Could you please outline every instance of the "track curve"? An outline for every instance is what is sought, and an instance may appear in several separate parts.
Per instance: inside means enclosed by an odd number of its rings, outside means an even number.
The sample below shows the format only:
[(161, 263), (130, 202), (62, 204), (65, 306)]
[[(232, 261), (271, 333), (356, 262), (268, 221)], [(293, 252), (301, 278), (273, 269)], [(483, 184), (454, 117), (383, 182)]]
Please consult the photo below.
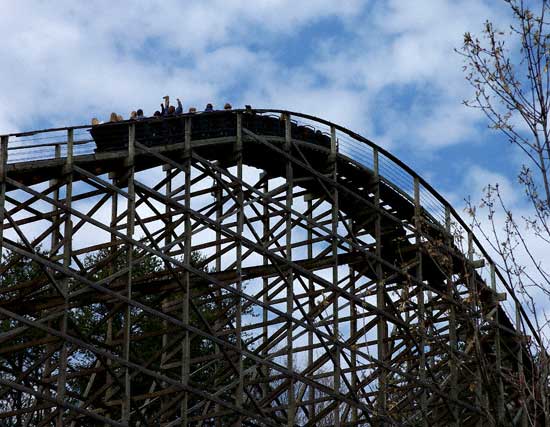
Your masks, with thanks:
[[(540, 404), (528, 398), (523, 387), (538, 382), (530, 346), (516, 326), (534, 329), (518, 304), (519, 325), (507, 315), (497, 285), (518, 301), (491, 259), (453, 208), (432, 187), (406, 165), (374, 143), (342, 127), (316, 117), (280, 110), (238, 110), (228, 113), (172, 118), (179, 131), (151, 142), (129, 122), (103, 127), (111, 150), (79, 155), (73, 134), (84, 127), (49, 130), (68, 134), (63, 157), (11, 163), (8, 137), (3, 137), (5, 178), (1, 194), (5, 201), (3, 248), (19, 262), (26, 259), (39, 264), (42, 272), (26, 281), (4, 285), (16, 262), (2, 266), (0, 316), (13, 322), (0, 336), (0, 345), (17, 336), (21, 341), (5, 348), (4, 354), (21, 357), (22, 350), (55, 355), (50, 372), (36, 372), (35, 384), (57, 384), (56, 392), (43, 385), (16, 389), (14, 367), (2, 366), (12, 378), (3, 381), (14, 400), (0, 400), (9, 413), (13, 413), (17, 395), (47, 407), (26, 412), (29, 419), (68, 419), (77, 424), (95, 418), (102, 423), (185, 422), (206, 425), (231, 420), (250, 425), (306, 424), (311, 425), (445, 425), (460, 420), (465, 425), (510, 421)], [(46, 327), (41, 318), (65, 316), (69, 308), (79, 314), (101, 305), (123, 317), (118, 345), (103, 330), (90, 347), (76, 339), (76, 330)], [(104, 249), (127, 256), (131, 246), (140, 260), (148, 254), (161, 260), (165, 268), (139, 275), (128, 271), (99, 279), (96, 272), (110, 263), (101, 259), (85, 265), (85, 257)], [(176, 315), (166, 307), (183, 286), (186, 304), (210, 307), (194, 293), (228, 303), (230, 315), (217, 323), (199, 309), (192, 320), (188, 310)], [(140, 317), (165, 322), (160, 335), (164, 349), (151, 363), (124, 351), (137, 348), (156, 334), (146, 331)], [(183, 349), (194, 340), (210, 344), (203, 355), (169, 352), (169, 328), (184, 328)], [(90, 226), (110, 237), (78, 248), (75, 228)], [(322, 139), (302, 138), (296, 132), (312, 124), (327, 131)], [(109, 199), (114, 214), (109, 225), (98, 219), (98, 213)], [(67, 357), (67, 352), (95, 354), (85, 367)], [(85, 378), (97, 396), (91, 400), (71, 378)], [(72, 376), (51, 375), (60, 363), (73, 364)], [(118, 315), (103, 313), (92, 324), (98, 329)], [(52, 248), (47, 254), (36, 250), (33, 240), (44, 243), (47, 234)], [(107, 378), (120, 378), (121, 383), (106, 399)], [(192, 251), (205, 251), (207, 257), (197, 265), (190, 262)], [(217, 379), (200, 377), (213, 366), (225, 373)], [(160, 166), (166, 170), (165, 178), (145, 176)], [(41, 234), (23, 229), (46, 221)], [(137, 327), (136, 336), (123, 332), (125, 325)], [(174, 409), (169, 400), (178, 397), (184, 403)], [(50, 396), (71, 396), (64, 405)], [(121, 371), (109, 373), (107, 359)], [(32, 206), (41, 203), (51, 207), (45, 210)], [(62, 351), (51, 347), (61, 339)], [(92, 199), (96, 206), (79, 207)], [(29, 331), (41, 331), (34, 341)], [(147, 383), (149, 390), (134, 391)], [(150, 402), (140, 407), (134, 400)], [(214, 203), (202, 200), (210, 194)], [(128, 206), (121, 212), (120, 200)]]

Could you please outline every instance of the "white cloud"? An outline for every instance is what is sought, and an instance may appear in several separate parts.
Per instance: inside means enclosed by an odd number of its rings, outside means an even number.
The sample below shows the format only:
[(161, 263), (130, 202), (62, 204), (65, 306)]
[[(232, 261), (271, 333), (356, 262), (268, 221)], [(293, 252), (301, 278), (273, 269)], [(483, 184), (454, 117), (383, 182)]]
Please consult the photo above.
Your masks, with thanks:
[[(224, 102), (221, 98), (238, 85), (244, 88), (237, 102), (304, 110), (352, 126), (371, 137), (378, 135), (382, 140), (403, 139), (403, 129), (434, 147), (461, 142), (476, 120), (471, 114), (458, 113), (464, 85), (460, 71), (460, 58), (452, 51), (475, 18), (495, 15), (484, 3), (469, 1), (367, 3), (356, 0), (338, 3), (327, 0), (298, 2), (267, 0), (257, 2), (213, 0), (194, 4), (178, 5), (166, 2), (100, 3), (76, 4), (65, 0), (53, 7), (40, 2), (19, 2), (5, 6), (0, 22), (0, 34), (4, 35), (0, 53), (4, 64), (0, 72), (0, 104), (15, 108), (0, 109), (0, 122), (3, 131), (27, 128), (44, 119), (59, 125), (87, 120), (93, 116), (104, 116), (113, 110), (125, 113), (141, 105), (152, 113), (163, 95), (169, 93), (197, 106), (209, 101)], [(349, 34), (336, 34), (308, 41), (316, 50), (301, 63), (290, 66), (281, 62), (272, 49), (276, 45), (279, 50), (301, 30), (324, 18), (337, 18)], [(423, 92), (436, 85), (438, 93), (429, 100), (430, 107), (397, 116), (393, 123), (383, 118), (392, 117), (392, 106), (407, 103), (410, 93), (395, 91), (396, 87), (412, 84), (420, 85), (418, 89)], [(434, 135), (454, 124), (452, 137)], [(376, 132), (372, 120), (381, 121)]]
[(476, 165), (475, 165), (466, 170), (463, 181), (463, 187), (465, 194), (471, 194), (475, 197), (479, 197), (484, 193), (488, 185), (494, 186), (498, 185), (500, 193), (505, 204), (509, 206), (515, 206), (524, 204), (523, 194), (518, 194), (518, 186), (506, 176), (500, 173), (486, 169)]
[(446, 1), (429, 1), (407, 2), (395, 1), (376, 3), (361, 29), (354, 32), (354, 37), (347, 43), (337, 40), (323, 43), (321, 61), (314, 67), (325, 77), (339, 86), (356, 88), (379, 124), (377, 136), (400, 141), (397, 147), (412, 144), (425, 150), (432, 150), (467, 141), (483, 117), (478, 111), (467, 111), (461, 102), (473, 95), (462, 71), (463, 60), (454, 49), (460, 47), (465, 32), (478, 30), (486, 18), (490, 18), (503, 27), (506, 21), (505, 8), (500, 8), (492, 3), (466, 0), (456, 2)]
[[(537, 270), (533, 260), (545, 267), (549, 246), (548, 242), (536, 236), (532, 229), (526, 226), (525, 218), (532, 218), (534, 213), (532, 206), (526, 198), (521, 188), (504, 174), (476, 166), (472, 166), (466, 170), (462, 181), (456, 192), (447, 195), (449, 200), (458, 208), (465, 206), (464, 195), (470, 195), (472, 204), (476, 207), (476, 216), (480, 223), (481, 228), (493, 244), (498, 240), (502, 243), (506, 238), (505, 227), (507, 219), (506, 214), (497, 200), (495, 207), (495, 212), (491, 219), (489, 215), (489, 210), (481, 201), (485, 194), (487, 185), (498, 186), (503, 201), (507, 209), (511, 211), (516, 222), (520, 233), (525, 242), (526, 248), (518, 240), (518, 244), (513, 251), (514, 256), (519, 265), (524, 266), (526, 274), (539, 283), (544, 285), (545, 281)], [(528, 287), (528, 292), (535, 301), (539, 315), (542, 315), (543, 311), (550, 312), (550, 301), (545, 293), (534, 287)], [(490, 255), (499, 266), (503, 266), (502, 260), (498, 254), (482, 236), (476, 228), (474, 232)], [(472, 219), (465, 213), (458, 211), (467, 223)], [(530, 282), (525, 275), (521, 275), (525, 284), (530, 286)], [(550, 330), (548, 325), (543, 332), (550, 336)], [(512, 274), (512, 280), (518, 280)]]
[[(284, 37), (325, 17), (348, 18), (360, 8), (361, 2), (354, 0), (342, 5), (327, 0), (295, 4), (289, 1), (229, 2), (215, 0), (187, 5), (163, 2), (100, 3), (76, 4), (68, 1), (57, 3), (55, 8), (41, 2), (20, 2), (4, 5), (0, 23), (0, 34), (5, 42), (0, 48), (3, 65), (0, 70), (0, 104), (10, 106), (6, 111), (0, 109), (0, 122), (3, 132), (32, 127), (34, 123), (44, 118), (55, 124), (66, 124), (96, 115), (104, 115), (113, 110), (126, 112), (138, 105), (154, 108), (165, 93), (177, 94), (195, 105), (214, 100), (234, 84), (256, 78), (255, 69), (261, 63), (273, 65), (270, 61), (271, 54), (262, 48), (278, 37)], [(245, 46), (252, 43), (259, 47), (254, 52)]]

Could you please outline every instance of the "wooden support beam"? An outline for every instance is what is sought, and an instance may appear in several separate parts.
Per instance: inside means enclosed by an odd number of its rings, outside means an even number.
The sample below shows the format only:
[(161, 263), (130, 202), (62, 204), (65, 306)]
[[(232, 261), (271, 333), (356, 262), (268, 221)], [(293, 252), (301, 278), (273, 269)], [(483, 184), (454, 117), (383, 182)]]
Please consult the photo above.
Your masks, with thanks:
[[(285, 225), (285, 248), (286, 260), (292, 262), (292, 217), (291, 213), (293, 201), (293, 165), (287, 157), (285, 168), (286, 188)], [(296, 408), (295, 383), (293, 379), (288, 380), (287, 426), (295, 426)], [(292, 317), (294, 310), (294, 273), (291, 267), (287, 272), (285, 279), (286, 285), (286, 310), (287, 316)], [(294, 371), (293, 348), (293, 325), (289, 322), (287, 325), (286, 344), (286, 366), (289, 371)], [(290, 154), (292, 145), (291, 124), (291, 117), (288, 113), (284, 115), (285, 137), (284, 149), (286, 153)]]
[[(3, 263), (4, 257), (4, 248), (3, 244), (4, 230), (5, 212), (6, 190), (6, 173), (8, 157), (8, 148), (9, 136), (1, 136), (0, 139), (0, 263)], [(4, 275), (0, 274), (0, 286), (2, 286), (3, 280), (3, 276)]]
[[(448, 317), (449, 327), (449, 346), (450, 344), (449, 355), (450, 383), (450, 395), (452, 400), (457, 399), (458, 395), (458, 352), (457, 354), (458, 346), (456, 312), (456, 308), (454, 304), (450, 304)], [(451, 214), (449, 208), (445, 207), (445, 236), (446, 240), (445, 245), (452, 246)], [(454, 300), (456, 291), (450, 271), (446, 271), (446, 280), (448, 296)], [(451, 403), (451, 422), (453, 426), (458, 427), (462, 421), (459, 418), (459, 408), (455, 405)]]
[[(416, 274), (416, 278), (419, 284), (417, 295), (418, 313), (418, 335), (420, 336), (418, 369), (419, 373), (419, 378), (422, 382), (426, 381), (427, 360), (426, 353), (427, 340), (426, 339), (426, 323), (425, 300), (425, 296), (423, 284), (423, 254), (420, 248), (422, 241), (422, 228), (423, 226), (421, 213), (422, 207), (420, 199), (420, 184), (419, 180), (416, 176), (413, 181), (413, 185), (415, 208), (415, 215), (414, 219), (415, 229), (415, 242), (418, 248), (416, 256), (417, 261)], [(421, 425), (428, 427), (428, 409), (427, 404), (428, 396), (426, 388), (421, 388), (420, 395)]]
[[(237, 178), (242, 181), (243, 175), (243, 152), (242, 121), (242, 114), (237, 112), (236, 119), (236, 139), (235, 154), (237, 158)], [(243, 345), (242, 323), (243, 311), (242, 300), (239, 296), (236, 304), (235, 327), (235, 334), (238, 351), (242, 353)], [(238, 384), (235, 390), (235, 402), (239, 407), (243, 407), (244, 389), (244, 358), (240, 356), (237, 363), (238, 371)], [(237, 212), (237, 236), (243, 235), (244, 215), (244, 197), (242, 185), (237, 188), (237, 198), (236, 202)], [(239, 238), (236, 242), (236, 269), (237, 275), (236, 288), (238, 294), (242, 293), (243, 287), (242, 280), (243, 248), (242, 243)], [(236, 424), (239, 427), (242, 425), (242, 419), (239, 417)]]
[[(496, 420), (498, 425), (503, 425), (505, 421), (505, 402), (504, 397), (505, 395), (502, 368), (502, 357), (501, 340), (499, 324), (499, 300), (498, 297), (495, 303), (497, 309), (494, 316), (495, 328), (494, 332), (495, 336), (495, 357), (496, 359), (495, 374), (498, 392), (496, 397), (497, 403)], [(494, 264), (490, 264), (490, 280), (491, 288), (496, 295), (497, 293), (496, 279), (495, 268), (496, 268)]]
[[(184, 203), (186, 210), (184, 217), (184, 262), (186, 266), (191, 266), (192, 254), (191, 250), (192, 246), (192, 234), (191, 217), (189, 211), (191, 204), (191, 121), (189, 117), (185, 121), (185, 130), (184, 163), (183, 167), (184, 177)], [(186, 330), (182, 341), (181, 356), (181, 382), (185, 385), (189, 385), (189, 378), (191, 370), (190, 361), (190, 335), (188, 330)], [(182, 303), (182, 320), (185, 325), (189, 325), (190, 321), (190, 278), (189, 269), (184, 272)], [(180, 413), (181, 427), (188, 426), (189, 394), (185, 392), (180, 404)]]
[[(74, 133), (73, 129), (68, 129), (67, 134), (66, 170), (67, 174), (65, 178), (65, 204), (70, 208), (72, 204), (73, 180), (73, 149)], [(59, 354), (57, 392), (57, 398), (61, 400), (65, 400), (68, 350), (67, 343), (63, 341)], [(71, 216), (69, 213), (65, 218), (63, 238), (63, 265), (68, 268), (71, 263), (71, 256), (73, 236), (72, 233), (72, 221)], [(69, 298), (70, 293), (69, 284), (69, 278), (64, 278), (60, 283), (62, 295), (64, 299), (63, 310), (63, 315), (61, 321), (60, 329), (63, 334), (67, 332), (69, 308), (70, 303)], [(63, 410), (58, 410), (56, 421), (56, 427), (65, 427), (63, 414)]]
[[(134, 160), (135, 154), (135, 124), (128, 125), (128, 155), (126, 159), (127, 169), (127, 180), (128, 192), (126, 220), (126, 234), (127, 240), (126, 249), (126, 261), (128, 270), (126, 288), (124, 294), (130, 301), (132, 297), (133, 266), (134, 246), (132, 243), (135, 227), (135, 184), (134, 180), (135, 166)], [(132, 407), (131, 372), (130, 367), (126, 365), (124, 371), (124, 398), (122, 402), (122, 418), (125, 423), (130, 424), (131, 420)], [(127, 304), (124, 314), (123, 345), (123, 357), (125, 362), (130, 363), (130, 355), (132, 316), (131, 305)]]
[[(374, 202), (376, 210), (375, 229), (374, 236), (376, 247), (376, 257), (382, 259), (382, 247), (383, 243), (381, 229), (380, 200), (380, 185), (379, 156), (378, 149), (373, 149), (373, 164), (375, 180), (374, 198)], [(378, 360), (387, 362), (389, 354), (388, 343), (388, 327), (386, 318), (383, 316), (379, 316), (377, 326), (377, 342)], [(379, 385), (377, 399), (377, 407), (379, 415), (383, 417), (387, 415), (388, 405), (387, 397), (388, 399), (387, 380), (388, 372), (381, 366), (379, 369), (379, 375), (378, 379)], [(386, 292), (383, 272), (383, 268), (380, 262), (376, 262), (376, 295), (377, 307), (382, 312), (386, 312)]]
[[(339, 298), (334, 298), (332, 305), (333, 334), (336, 344), (334, 348), (333, 387), (336, 389), (341, 389), (341, 377), (342, 373), (341, 362), (342, 357), (341, 352), (341, 348), (339, 344), (340, 339)], [(339, 217), (339, 193), (337, 188), (333, 186), (331, 197), (332, 201), (331, 206), (331, 231), (334, 236), (338, 235)], [(330, 166), (332, 173), (333, 182), (337, 182), (338, 176), (337, 161), (337, 144), (336, 129), (331, 126), (330, 133), (330, 141), (331, 153), (330, 158), (333, 162)], [(332, 283), (338, 285), (339, 273), (337, 259), (338, 255), (338, 243), (336, 238), (331, 238), (331, 250), (334, 261), (332, 268)], [(333, 422), (335, 426), (340, 426), (341, 422), (341, 407), (339, 403), (335, 403), (332, 413)]]

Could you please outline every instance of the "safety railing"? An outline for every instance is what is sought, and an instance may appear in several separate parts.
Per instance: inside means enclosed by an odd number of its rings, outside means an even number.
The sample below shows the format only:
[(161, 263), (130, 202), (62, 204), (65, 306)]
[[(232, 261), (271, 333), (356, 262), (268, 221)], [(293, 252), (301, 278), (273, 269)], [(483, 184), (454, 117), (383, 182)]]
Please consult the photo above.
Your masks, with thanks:
[(73, 133), (73, 153), (75, 156), (80, 155), (92, 154), (96, 149), (95, 143), (88, 131), (91, 126), (77, 126), (75, 127), (47, 129), (43, 130), (9, 135), (8, 148), (8, 164), (50, 159), (59, 158), (65, 158), (67, 154), (68, 133), (71, 129)]

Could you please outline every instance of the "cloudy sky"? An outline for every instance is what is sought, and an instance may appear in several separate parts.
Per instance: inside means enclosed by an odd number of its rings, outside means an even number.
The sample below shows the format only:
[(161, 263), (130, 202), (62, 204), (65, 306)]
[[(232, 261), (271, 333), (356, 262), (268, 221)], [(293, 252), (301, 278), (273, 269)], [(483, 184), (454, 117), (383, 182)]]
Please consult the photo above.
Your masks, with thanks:
[[(500, 135), (489, 130), (482, 114), (461, 105), (474, 94), (463, 75), (463, 59), (453, 50), (460, 47), (466, 30), (479, 35), (486, 18), (506, 30), (509, 17), (505, 0), (256, 0), (148, 1), (118, 2), (97, 0), (92, 2), (26, 0), (1, 3), (0, 29), (0, 134), (58, 126), (88, 124), (93, 116), (105, 120), (113, 110), (127, 117), (130, 111), (143, 107), (146, 115), (158, 110), (163, 95), (182, 98), (185, 107), (194, 106), (201, 108), (209, 101), (219, 106), (228, 101), (238, 108), (248, 103), (257, 108), (280, 108), (316, 115), (348, 127), (384, 147), (411, 166), (449, 200), (464, 217), (465, 197), (479, 200), (486, 184), (500, 183), (506, 200), (518, 215), (529, 214), (516, 178), (523, 156)], [(540, 260), (545, 256), (547, 245), (539, 247)]]
[(181, 98), (186, 107), (231, 102), (235, 107), (250, 104), (258, 108), (282, 108), (312, 114), (342, 124), (382, 145), (410, 165), (461, 210), (468, 195), (479, 199), (484, 185), (498, 181), (505, 186), (511, 202), (520, 206), (521, 200), (514, 194), (513, 183), (521, 162), (518, 153), (500, 136), (489, 131), (482, 115), (460, 104), (473, 95), (462, 71), (463, 60), (453, 49), (461, 47), (464, 31), (479, 33), (486, 18), (505, 28), (508, 17), (505, 1), (489, 0), (300, 0), (241, 0), (94, 2), (28, 0), (3, 3), (0, 21), (0, 133), (88, 123), (93, 116), (106, 119), (112, 110), (126, 115), (141, 106), (148, 115), (158, 108), (163, 94)]
[[(472, 96), (461, 69), (462, 59), (452, 49), (460, 47), (464, 31), (478, 32), (487, 17), (502, 23), (506, 18), (505, 9), (498, 1), (462, 0), (371, 1), (363, 0), (308, 0), (299, 2), (287, 0), (211, 0), (198, 2), (152, 1), (120, 2), (97, 1), (87, 2), (60, 1), (55, 3), (31, 0), (3, 3), (0, 20), (0, 133), (63, 125), (88, 123), (91, 117), (106, 118), (112, 110), (124, 114), (141, 106), (149, 114), (157, 109), (163, 95), (179, 96), (187, 107), (229, 101), (235, 106), (276, 107), (314, 114), (349, 127), (385, 147), (411, 165), (448, 197), (460, 203), (466, 194), (476, 194), (487, 179), (503, 173), (503, 165), (514, 161), (515, 151), (491, 134), (479, 114), (462, 106), (461, 101)], [(494, 163), (494, 153), (499, 152), (499, 162)]]

